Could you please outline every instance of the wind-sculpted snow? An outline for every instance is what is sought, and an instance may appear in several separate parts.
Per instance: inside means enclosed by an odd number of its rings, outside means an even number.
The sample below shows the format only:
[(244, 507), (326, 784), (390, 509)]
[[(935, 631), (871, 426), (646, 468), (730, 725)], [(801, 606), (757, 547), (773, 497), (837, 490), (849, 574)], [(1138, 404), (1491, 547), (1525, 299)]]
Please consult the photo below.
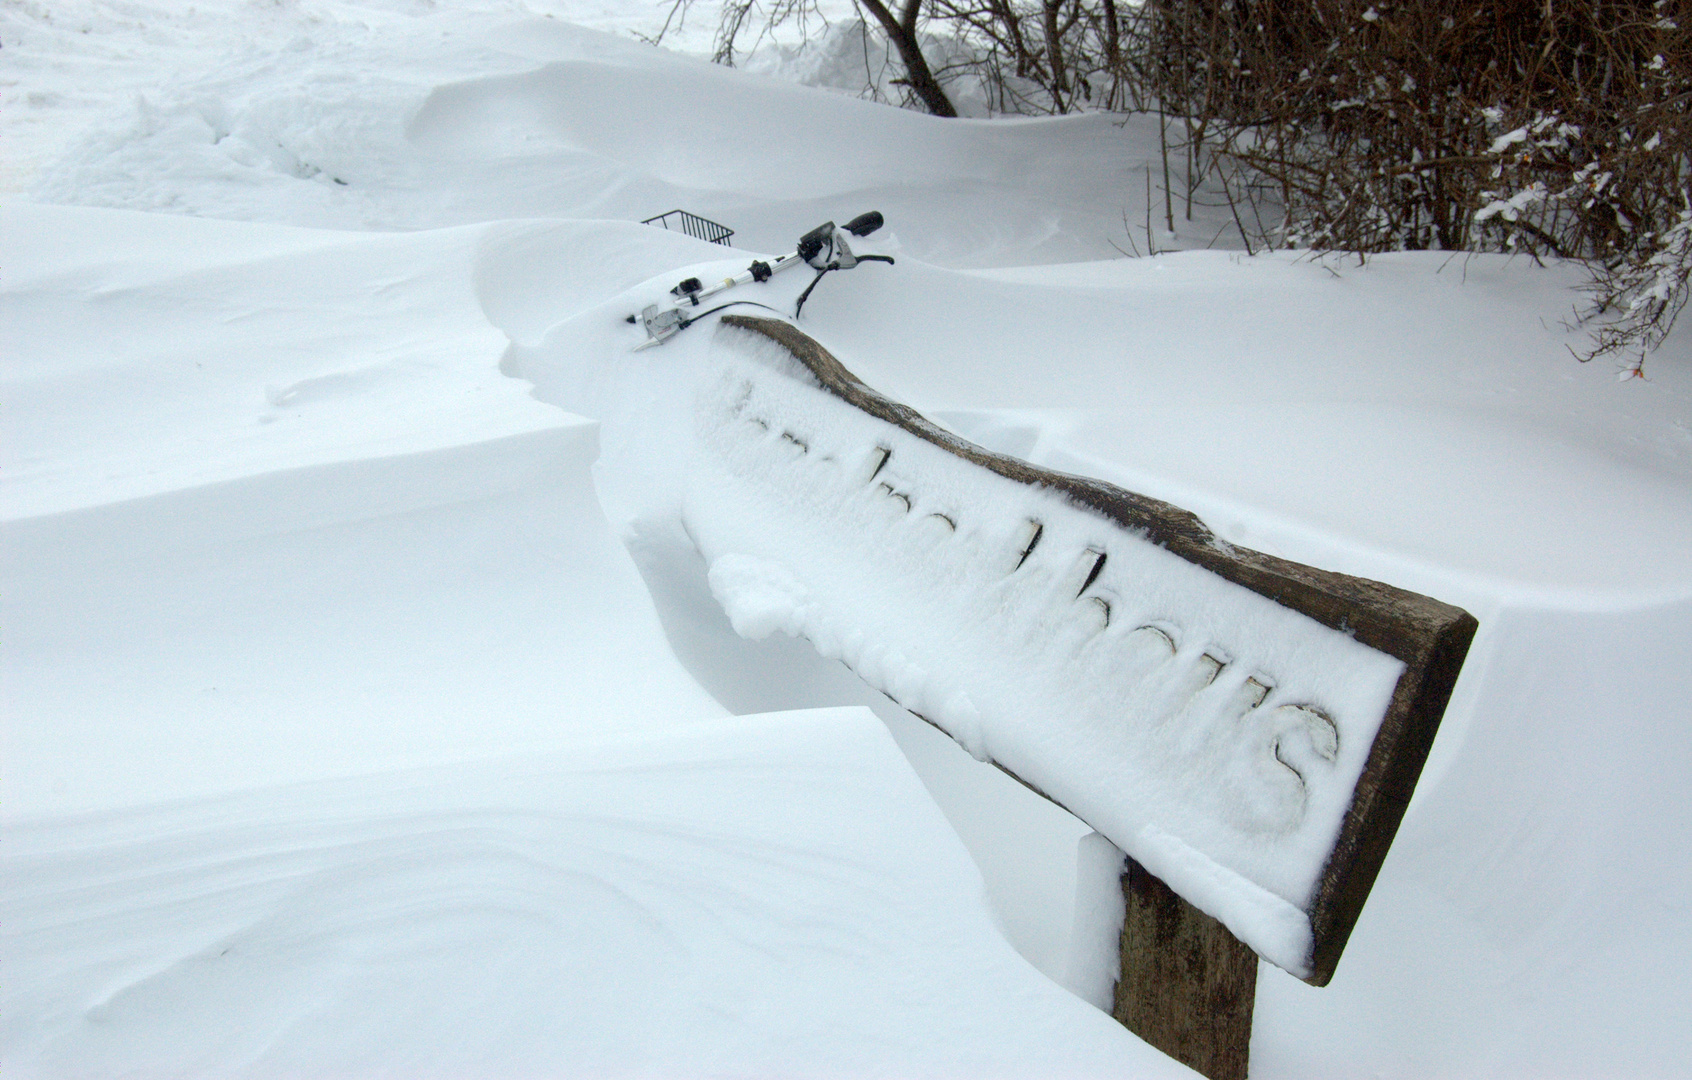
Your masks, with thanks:
[(600, 517), (587, 472), (596, 450), (593, 428), (581, 424), (421, 453), (284, 469), (237, 480), (0, 525), (8, 626), (0, 663), (8, 713), (6, 811), (9, 820), (98, 809), (556, 744), (592, 732), (654, 728), (722, 712), (673, 661), (636, 573)]
[[(658, 31), (668, 7), (545, 0), (24, 1), (0, 5), (0, 352), (0, 709), (4, 709), (0, 1047), (7, 1077), (59, 1076), (41, 1054), (107, 1075), (203, 1048), (177, 1075), (230, 1076), (264, 1036), (276, 1072), (338, 1075), (477, 1071), (449, 1042), (486, 1048), (486, 1076), (604, 1042), (543, 1010), (581, 983), (626, 1004), (577, 1016), (614, 1025), (631, 1072), (648, 1041), (695, 1038), (706, 1050), (648, 1073), (987, 1075), (1000, 1048), (1007, 1074), (1153, 1074), (1169, 1068), (1091, 1010), (1065, 1011), (997, 939), (1096, 1002), (1105, 973), (1064, 946), (1105, 941), (1107, 859), (1091, 857), (1076, 905), (1076, 823), (794, 639), (736, 637), (679, 522), (697, 387), (710, 375), (706, 325), (648, 353), (624, 319), (691, 274), (736, 273), (820, 222), (879, 208), (890, 224), (863, 246), (900, 258), (824, 281), (801, 326), (867, 381), (988, 448), (1118, 484), (1197, 512), (1228, 542), (1460, 602), (1484, 621), (1410, 809), (1332, 985), (1318, 991), (1268, 966), (1260, 973), (1251, 1066), (1255, 1080), (1414, 1076), (1679, 1076), (1687, 1065), (1692, 734), (1683, 682), (1692, 643), (1692, 339), (1677, 331), (1637, 381), (1570, 359), (1578, 271), (1526, 260), (1415, 251), (1357, 261), (1214, 250), (1120, 259), (1119, 252), (1227, 246), (1231, 212), (1199, 195), (1188, 221), (1173, 153), (1173, 234), (1165, 227), (1158, 117), (1087, 116), (951, 125), (787, 87), (632, 40)], [(587, 737), (836, 702), (875, 705), (975, 864), (938, 841), (926, 795), (875, 786), (898, 758), (862, 756), (813, 726), (676, 745), (674, 760), (771, 746), (805, 778), (802, 791), (747, 783), (773, 819), (675, 869), (627, 823), (666, 787), (537, 765), (605, 797), (603, 814), (560, 790), (501, 803), (484, 773), (460, 804), (442, 773), (426, 807), (376, 780), (281, 790), (271, 785), (574, 746)], [(853, 891), (796, 882), (763, 907), (736, 880), (824, 848), (867, 869)], [(656, 956), (633, 908), (599, 890), (629, 857), (665, 884), (677, 951)], [(678, 205), (732, 226), (742, 250), (710, 248), (637, 223)], [(692, 828), (737, 791), (677, 769), (674, 789), (699, 800), (665, 819)], [(943, 889), (944, 920), (906, 919), (910, 875)], [(811, 908), (834, 912), (801, 947), (759, 952), (772, 926), (792, 933)], [(965, 951), (1000, 974), (917, 948), (925, 932), (974, 934)], [(716, 21), (703, 10), (664, 40), (707, 52)], [(784, 277), (742, 294), (789, 312), (803, 279)], [(897, 922), (860, 979), (840, 966), (885, 921)], [(694, 997), (653, 981), (689, 947)], [(664, 145), (602, 123), (640, 105)], [(1063, 601), (1053, 630), (1082, 637), (1089, 604)], [(848, 832), (886, 794), (897, 826)], [(779, 146), (826, 151), (737, 161), (740, 145)], [(412, 124), (434, 94), (476, 106)], [(647, 1001), (707, 1003), (641, 1026)], [(858, 764), (811, 770), (808, 739)], [(582, 855), (589, 820), (606, 822), (606, 845)], [(511, 947), (533, 937), (547, 976)]]
[[(597, 424), (533, 400), (526, 385), (498, 371), (509, 338), (490, 324), (482, 296), (502, 292), (497, 273), (478, 284), (475, 272), (504, 249), (529, 260), (557, 227), (518, 223), (413, 234), (351, 234), (118, 211), (21, 205), (7, 209), (6, 332), (6, 466), (0, 508), (7, 632), (0, 660), (8, 714), (5, 812), (14, 820), (549, 745), (592, 729), (657, 727), (722, 713), (673, 660), (639, 578), (603, 519), (589, 473), (599, 450)], [(576, 229), (573, 242), (614, 251), (634, 232), (665, 242), (657, 230), (628, 225)]]
[[(272, 24), (255, 33), (258, 12), (214, 48), (173, 47), (193, 15), (159, 16), (158, 44), (101, 65), (97, 81), (65, 55), (88, 44), (63, 35), (62, 20), (11, 15), (18, 38), (7, 38), (11, 61), (88, 84), (78, 95), (110, 101), (92, 120), (57, 133), (68, 145), (51, 154), (45, 129), (17, 147), (13, 186), (38, 200), (333, 228), (430, 228), (503, 219), (565, 216), (636, 222), (679, 205), (734, 225), (737, 243), (758, 250), (788, 244), (798, 221), (813, 224), (835, 213), (835, 201), (878, 206), (889, 214), (907, 252), (941, 262), (975, 266), (1108, 258), (1124, 243), (1121, 201), (1139, 190), (1141, 158), (1118, 138), (1118, 118), (1100, 114), (1047, 119), (953, 124), (807, 87), (744, 74), (550, 18), (437, 8), (370, 0), (336, 16), (290, 9), (262, 14)], [(1220, 205), (1200, 208), (1198, 224), (1210, 239), (1228, 215)], [(1008, 198), (1034, 201), (1039, 213), (1010, 219), (994, 211)], [(87, 25), (115, 35), (112, 14), (85, 0)], [(404, 63), (370, 62), (373, 48), (405, 55)], [(202, 18), (213, 24), (231, 17), (214, 2)]]
[(307, 465), (421, 452), (580, 422), (528, 398), (525, 387), (499, 374), (498, 364), (509, 339), (488, 322), (470, 279), (480, 245), (520, 229), (483, 226), (421, 234), (356, 234), (106, 210), (25, 204), (8, 209), (7, 330), (11, 358), (0, 378), (9, 405), (6, 485), (0, 492), (0, 519), (35, 516)]
[(590, 740), (550, 754), (251, 792), (9, 828), (0, 866), (5, 876), (6, 1001), (0, 1027), (9, 1075), (113, 1075), (523, 1077), (922, 1075), (941, 1077), (1190, 1076), (1098, 1012), (1035, 974), (995, 932), (972, 865), (877, 720), (864, 709), (840, 709), (706, 722), (661, 735)]

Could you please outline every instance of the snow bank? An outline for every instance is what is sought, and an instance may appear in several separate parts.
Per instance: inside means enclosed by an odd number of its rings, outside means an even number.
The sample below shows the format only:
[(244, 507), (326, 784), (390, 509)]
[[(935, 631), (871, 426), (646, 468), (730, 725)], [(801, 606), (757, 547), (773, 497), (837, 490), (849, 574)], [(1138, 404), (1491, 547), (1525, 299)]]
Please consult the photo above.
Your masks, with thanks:
[(592, 428), (577, 426), (414, 455), (290, 470), (0, 526), (8, 631), (0, 667), (7, 689), (5, 820), (117, 806), (556, 744), (611, 725), (638, 730), (721, 713), (673, 661), (638, 577), (600, 518), (587, 472), (595, 452)]
[[(44, 201), (347, 229), (421, 229), (513, 218), (569, 217), (637, 221), (679, 206), (736, 228), (735, 243), (749, 250), (788, 251), (801, 231), (824, 220), (877, 207), (893, 220), (903, 251), (942, 262), (978, 266), (1109, 258), (1127, 243), (1123, 202), (1142, 198), (1145, 143), (1119, 140), (1115, 118), (1099, 114), (1042, 120), (952, 123), (792, 83), (755, 77), (573, 24), (606, 25), (600, 15), (539, 2), (428, 6), (393, 0), (257, 10), (233, 0), (208, 0), (189, 11), (150, 11), (127, 18), (92, 0), (69, 0), (65, 12), (28, 7), (0, 12), (9, 62), (54, 96), (35, 100), (24, 91), (6, 122), (21, 138), (7, 158), (7, 189)], [(1222, 205), (1200, 209), (1188, 240), (1209, 243), (1230, 217)], [(631, 30), (664, 20), (615, 5)], [(1033, 215), (1002, 215), (1007, 200), (1039, 208)], [(712, 21), (702, 9), (689, 24)]]
[(1561, 607), (1657, 601), (1692, 594), (1692, 562), (1682, 538), (1692, 530), (1692, 370), (1670, 349), (1648, 383), (1618, 391), (1611, 366), (1574, 363), (1567, 350), (1583, 340), (1565, 318), (1580, 278), (1574, 269), (1494, 256), (1373, 256), (1366, 266), (1289, 252), (1252, 259), (1226, 252), (1191, 252), (1154, 258), (960, 273), (905, 258), (891, 272), (853, 271), (849, 283), (826, 283), (806, 308), (804, 327), (867, 383), (979, 442), (1011, 427), (1039, 465), (1103, 479), (1196, 512), (1228, 542), (1437, 596), (1481, 614), (1501, 595)]
[(542, 755), (277, 788), (9, 827), (3, 856), (7, 971), (0, 1045), (16, 1075), (202, 1074), (223, 1076), (392, 1075), (455, 1077), (705, 1075), (1015, 1077), (1191, 1076), (1028, 967), (994, 931), (973, 866), (876, 719), (863, 709), (841, 709), (711, 721), (656, 734), (595, 739)]
[[(69, 807), (112, 782), (113, 802), (181, 796), (186, 828), (221, 829), (221, 807), (206, 797), (254, 785), (493, 753), (629, 721), (660, 727), (719, 707), (743, 713), (845, 700), (877, 703), (959, 835), (968, 839), (996, 920), (1023, 953), (1062, 979), (1083, 829), (796, 641), (738, 639), (677, 525), (679, 447), (701, 359), (686, 338), (632, 358), (623, 316), (655, 301), (696, 263), (736, 256), (634, 223), (674, 205), (727, 222), (746, 250), (784, 252), (806, 227), (874, 207), (891, 225), (874, 239), (900, 262), (827, 281), (807, 305), (803, 327), (870, 383), (988, 446), (1194, 509), (1228, 541), (1458, 601), (1484, 619), (1430, 763), (1333, 982), (1321, 991), (1265, 966), (1259, 976), (1253, 1076), (1681, 1076), (1686, 1070), (1692, 768), (1684, 657), (1692, 652), (1692, 380), (1684, 334), (1632, 383), (1566, 352), (1578, 276), (1555, 266), (1417, 252), (1369, 261), (1195, 251), (1156, 259), (1115, 259), (1131, 235), (1143, 251), (1147, 170), (1160, 177), (1156, 121), (1117, 128), (1108, 117), (957, 125), (956, 143), (929, 142), (934, 124), (697, 65), (631, 41), (621, 28), (658, 29), (664, 11), (643, 5), (467, 0), (73, 0), (0, 6), (5, 273), (0, 503), (40, 541), (4, 539), (6, 812)], [(731, 175), (731, 187), (692, 183), (688, 159), (720, 180), (737, 143), (802, 121), (833, 126), (822, 160), (782, 159), (781, 186), (802, 193), (808, 175), (856, 160), (913, 162), (834, 197), (771, 198), (762, 173)], [(659, 104), (723, 116), (725, 126), (665, 127), (669, 161), (634, 154), (586, 121), (605, 86), (643, 86)], [(217, 939), (193, 873), (150, 882), (181, 917), (144, 952), (174, 961)], [(905, 1031), (889, 982), (875, 990), (886, 1073), (917, 1071), (944, 1051)], [(560, 984), (482, 982), (469, 961), (451, 970), (487, 993), (460, 1037)], [(407, 123), (435, 92), (483, 95), (463, 125), (407, 139)], [(349, 995), (335, 1050), (348, 1062), (370, 1052), (378, 996)], [(1205, 247), (1229, 218), (1225, 204), (1178, 218), (1158, 247)], [(111, 214), (13, 232), (34, 201), (165, 213)], [(989, 1009), (946, 1048), (1014, 1036), (1025, 1018)], [(460, 234), (329, 236), (207, 218), (366, 231), (477, 226)], [(781, 1037), (780, 1010), (736, 1012), (743, 1046)], [(417, 913), (388, 907), (387, 885), (367, 893), (372, 942)], [(194, 547), (197, 516), (269, 525)], [(931, 987), (938, 1008), (975, 998), (969, 977)], [(260, 692), (219, 712), (208, 703), (238, 676)], [(219, 1005), (264, 994), (264, 971), (229, 986)], [(216, 858), (270, 857), (231, 832)], [(588, 432), (554, 406), (603, 423), (590, 475)], [(9, 974), (7, 1000), (35, 999), (41, 982)], [(1092, 1036), (1042, 1029), (1047, 1054)], [(675, 1013), (667, 1021), (723, 1032), (725, 1019)], [(905, 843), (906, 830), (864, 838), (864, 851)], [(45, 286), (22, 271), (50, 263), (67, 272)], [(108, 924), (86, 939), (95, 954), (118, 939)], [(73, 926), (49, 946), (74, 964)]]
[[(556, 229), (518, 225), (405, 234), (346, 234), (128, 212), (19, 205), (6, 209), (8, 271), (1, 296), (13, 358), (4, 372), (6, 473), (0, 492), (0, 587), (6, 598), (7, 638), (0, 665), (6, 688), (6, 821), (540, 747), (609, 725), (643, 729), (722, 712), (674, 662), (643, 586), (602, 516), (589, 472), (598, 454), (597, 424), (538, 402), (498, 369), (509, 339), (487, 321), (482, 297), (499, 294), (503, 259), (527, 259)], [(615, 250), (618, 231), (586, 228), (575, 239)], [(521, 318), (511, 302), (493, 307), (502, 319)]]
[(481, 246), (493, 229), (478, 227), (418, 234), (355, 234), (25, 203), (6, 207), (3, 233), (9, 256), (4, 297), (11, 360), (0, 379), (7, 398), (8, 470), (0, 504), (5, 519), (53, 513), (287, 468), (426, 451), (553, 429), (583, 421), (536, 402), (497, 369), (509, 339), (488, 321), (470, 279)]

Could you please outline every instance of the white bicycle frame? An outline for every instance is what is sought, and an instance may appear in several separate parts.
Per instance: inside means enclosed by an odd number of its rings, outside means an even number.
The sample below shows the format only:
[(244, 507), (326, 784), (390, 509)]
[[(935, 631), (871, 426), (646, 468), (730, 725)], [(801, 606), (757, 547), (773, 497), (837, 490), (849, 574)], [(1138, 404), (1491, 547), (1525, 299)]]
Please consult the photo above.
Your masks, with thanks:
[[(669, 291), (679, 302), (666, 310), (655, 304), (647, 306), (638, 316), (638, 321), (647, 331), (648, 338), (633, 350), (638, 351), (661, 344), (691, 323), (690, 314), (701, 306), (703, 300), (752, 281), (767, 281), (776, 274), (802, 262), (822, 272), (855, 267), (859, 261), (850, 248), (846, 233), (865, 236), (879, 228), (884, 221), (879, 213), (872, 212), (859, 216), (842, 228), (829, 222), (812, 230), (802, 237), (796, 250), (765, 263), (755, 260), (745, 271), (706, 286), (696, 278), (685, 279)], [(637, 321), (632, 315), (628, 321)]]

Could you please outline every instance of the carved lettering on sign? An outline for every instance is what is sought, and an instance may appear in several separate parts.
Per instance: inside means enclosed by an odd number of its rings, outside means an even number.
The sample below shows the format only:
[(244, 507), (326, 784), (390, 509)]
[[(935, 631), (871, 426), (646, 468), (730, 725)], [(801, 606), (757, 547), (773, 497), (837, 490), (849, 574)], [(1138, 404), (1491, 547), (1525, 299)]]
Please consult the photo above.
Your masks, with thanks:
[(711, 492), (683, 514), (710, 567), (714, 590), (737, 627), (761, 633), (777, 627), (809, 639), (985, 759), (1074, 811), (1193, 902), (1215, 913), (1264, 957), (1321, 986), (1330, 976), (1397, 827), (1476, 627), (1461, 609), (1375, 581), (1338, 574), (1225, 543), (1188, 511), (1102, 481), (1046, 469), (971, 444), (867, 386), (800, 329), (775, 319), (723, 317), (711, 363), (724, 377), (702, 400), (698, 483)]
[[(1029, 516), (1011, 529), (1009, 578), (1039, 573), (1054, 581), (1054, 590), (1071, 598), (1066, 618), (1081, 630), (1079, 648), (1116, 652), (1115, 658), (1091, 657), (1094, 666), (1107, 666), (1145, 689), (1131, 697), (1137, 733), (1165, 731), (1167, 755), (1206, 777), (1203, 789), (1189, 793), (1239, 832), (1263, 837), (1298, 829), (1309, 805), (1311, 787), (1331, 781), (1338, 758), (1338, 727), (1325, 711), (1306, 702), (1288, 701), (1260, 710), (1278, 682), (1275, 672), (1254, 669), (1241, 679), (1226, 678), (1232, 657), (1245, 651), (1225, 641), (1207, 640), (1202, 649), (1183, 655), (1177, 642), (1184, 636), (1179, 613), (1166, 612), (1156, 625), (1142, 622), (1103, 641), (1125, 601), (1107, 576), (1112, 556), (1108, 543), (1093, 543), (1065, 555), (1042, 545), (1047, 525)], [(780, 461), (817, 468), (816, 476), (802, 489), (821, 520), (846, 529), (858, 490), (866, 490), (927, 541), (978, 544), (988, 532), (971, 519), (969, 509), (928, 510), (924, 491), (900, 474), (891, 447), (875, 442), (810, 453), (824, 438), (793, 418), (779, 415), (752, 380), (738, 379), (722, 395), (725, 411), (744, 423), (736, 440), (741, 474), (755, 476)], [(854, 471), (837, 468), (841, 459), (860, 463)]]

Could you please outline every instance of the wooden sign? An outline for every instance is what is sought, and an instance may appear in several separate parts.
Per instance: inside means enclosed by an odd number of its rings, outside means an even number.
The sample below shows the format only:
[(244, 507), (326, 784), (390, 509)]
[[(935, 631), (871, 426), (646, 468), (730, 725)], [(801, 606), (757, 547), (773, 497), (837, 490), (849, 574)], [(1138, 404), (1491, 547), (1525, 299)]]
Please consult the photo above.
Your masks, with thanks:
[[(696, 419), (701, 448), (683, 520), (711, 566), (712, 588), (742, 633), (784, 630), (805, 637), (963, 744), (1074, 813), (1131, 856), (1124, 977), (1118, 989), (1118, 1018), (1210, 1076), (1243, 1075), (1245, 1054), (1179, 1046), (1183, 1019), (1202, 1009), (1212, 1029), (1230, 992), (1248, 1040), (1254, 963), (1233, 939), (1316, 986), (1328, 982), (1395, 834), (1477, 625), (1464, 610), (1381, 583), (1317, 569), (1221, 542), (1193, 513), (1097, 480), (1045, 470), (971, 444), (864, 385), (812, 338), (782, 320), (725, 316), (714, 347), (721, 374), (701, 396)], [(1190, 964), (1199, 935), (1216, 959)]]

